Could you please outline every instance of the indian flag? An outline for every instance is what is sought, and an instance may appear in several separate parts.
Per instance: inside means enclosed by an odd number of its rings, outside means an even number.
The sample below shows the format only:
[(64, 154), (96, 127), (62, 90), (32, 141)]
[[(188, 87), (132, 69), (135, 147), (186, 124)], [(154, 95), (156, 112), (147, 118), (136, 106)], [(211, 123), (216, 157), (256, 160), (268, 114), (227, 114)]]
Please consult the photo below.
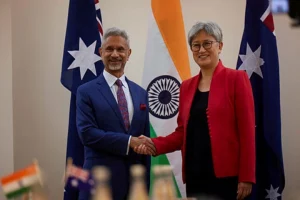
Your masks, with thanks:
[[(165, 136), (173, 132), (177, 125), (177, 120), (179, 101), (179, 88), (182, 81), (190, 77), (190, 70), (184, 26), (181, 8), (180, 0), (151, 0), (152, 13), (150, 17), (148, 35), (142, 85), (148, 91), (149, 97), (149, 105), (151, 129), (151, 137)], [(176, 185), (178, 197), (185, 197), (186, 195), (181, 173), (182, 163), (180, 150), (169, 154), (152, 158), (152, 165), (163, 164), (172, 165), (173, 169), (174, 178)], [(153, 182), (153, 174), (151, 174), (151, 182)]]
[(4, 193), (8, 199), (14, 198), (19, 196), (30, 191), (31, 187), (32, 186), (36, 184), (41, 183), (41, 179), (40, 170), (37, 164), (33, 164), (21, 170), (2, 178), (1, 180), (2, 188)]

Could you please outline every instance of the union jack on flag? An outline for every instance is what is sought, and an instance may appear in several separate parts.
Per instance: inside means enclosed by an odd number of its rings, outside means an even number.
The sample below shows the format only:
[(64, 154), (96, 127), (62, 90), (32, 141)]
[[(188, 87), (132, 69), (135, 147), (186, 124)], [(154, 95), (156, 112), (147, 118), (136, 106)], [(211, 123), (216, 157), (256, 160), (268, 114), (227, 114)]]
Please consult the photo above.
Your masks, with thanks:
[(91, 192), (94, 188), (94, 181), (90, 172), (86, 170), (76, 166), (72, 163), (68, 163), (67, 166), (65, 175), (66, 185), (67, 188), (72, 188), (80, 190), (89, 191)]

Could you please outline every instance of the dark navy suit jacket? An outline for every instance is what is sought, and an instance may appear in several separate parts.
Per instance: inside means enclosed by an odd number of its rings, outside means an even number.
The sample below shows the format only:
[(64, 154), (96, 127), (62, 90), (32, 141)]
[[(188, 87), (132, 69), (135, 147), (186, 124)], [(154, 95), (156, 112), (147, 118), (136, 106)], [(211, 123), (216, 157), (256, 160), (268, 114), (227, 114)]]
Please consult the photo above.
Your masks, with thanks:
[[(143, 135), (150, 137), (149, 117), (148, 106), (148, 99), (147, 92), (139, 86), (126, 78), (133, 102), (134, 110), (133, 117), (128, 132), (126, 131), (122, 116), (117, 103), (102, 73), (99, 77), (91, 81), (80, 86), (77, 92), (77, 125), (79, 136), (84, 146), (85, 154), (84, 168), (90, 170), (95, 166), (100, 165), (107, 166), (110, 170), (111, 174), (111, 178), (110, 182), (114, 200), (126, 200), (130, 186), (130, 166), (134, 164), (143, 164), (146, 168), (146, 180), (149, 188), (150, 174), (150, 156), (138, 155), (131, 149), (127, 152), (128, 143), (130, 135), (136, 137)], [(88, 192), (80, 192), (79, 200), (89, 200), (90, 196)]]

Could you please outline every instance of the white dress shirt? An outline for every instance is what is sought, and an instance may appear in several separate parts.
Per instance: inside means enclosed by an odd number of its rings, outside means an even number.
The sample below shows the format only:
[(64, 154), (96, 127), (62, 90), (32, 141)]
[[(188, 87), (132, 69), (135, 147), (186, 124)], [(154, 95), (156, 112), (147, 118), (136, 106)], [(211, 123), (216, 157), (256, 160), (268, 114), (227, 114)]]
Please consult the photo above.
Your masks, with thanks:
[[(124, 92), (127, 103), (128, 110), (129, 116), (129, 123), (131, 124), (132, 119), (133, 115), (134, 109), (132, 98), (130, 93), (128, 85), (125, 79), (125, 75), (123, 74), (119, 79), (121, 80), (123, 85), (122, 88)], [(118, 87), (115, 83), (118, 78), (109, 73), (105, 70), (103, 70), (103, 75), (107, 83), (110, 88), (113, 95), (116, 101), (117, 102), (118, 102), (117, 97), (117, 93)], [(129, 150), (129, 146), (131, 137), (130, 135), (128, 142), (127, 153), (128, 155)]]

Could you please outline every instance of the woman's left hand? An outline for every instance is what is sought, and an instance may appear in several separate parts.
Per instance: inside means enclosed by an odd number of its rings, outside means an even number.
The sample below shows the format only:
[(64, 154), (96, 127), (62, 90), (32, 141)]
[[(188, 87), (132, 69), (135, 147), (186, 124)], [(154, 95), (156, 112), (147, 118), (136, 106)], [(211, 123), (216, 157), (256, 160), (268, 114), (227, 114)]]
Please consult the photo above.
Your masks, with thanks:
[(241, 200), (245, 198), (246, 197), (251, 194), (252, 188), (252, 183), (242, 182), (240, 182), (239, 184), (238, 182), (237, 198), (237, 200)]

